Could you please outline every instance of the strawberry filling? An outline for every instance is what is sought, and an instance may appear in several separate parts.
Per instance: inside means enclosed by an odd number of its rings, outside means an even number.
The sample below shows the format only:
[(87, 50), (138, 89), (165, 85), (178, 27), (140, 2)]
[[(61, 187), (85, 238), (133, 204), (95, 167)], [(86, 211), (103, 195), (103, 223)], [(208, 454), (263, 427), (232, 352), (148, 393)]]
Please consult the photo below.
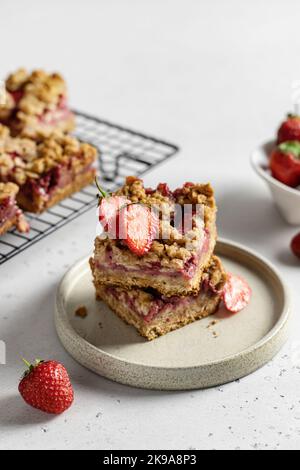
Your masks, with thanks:
[(162, 266), (159, 262), (143, 264), (144, 263), (139, 263), (139, 269), (135, 266), (131, 267), (127, 264), (126, 266), (114, 261), (112, 249), (109, 247), (106, 249), (105, 262), (97, 261), (96, 259), (96, 268), (100, 270), (107, 270), (108, 267), (110, 270), (133, 274), (138, 274), (142, 273), (152, 275), (163, 275), (172, 278), (183, 277), (188, 280), (191, 280), (195, 276), (199, 262), (201, 262), (201, 258), (208, 252), (210, 237), (206, 230), (203, 243), (198, 251), (197, 255), (192, 255), (190, 259), (184, 265), (183, 269), (176, 271), (169, 270)]
[(41, 124), (48, 125), (54, 125), (60, 122), (68, 119), (72, 116), (72, 112), (69, 110), (68, 105), (66, 98), (67, 97), (61, 96), (57, 106), (55, 110), (50, 110), (46, 109), (43, 113), (43, 114), (39, 116), (39, 120)]
[[(45, 174), (40, 178), (38, 180), (34, 179), (29, 179), (21, 189), (22, 194), (24, 194), (28, 199), (32, 200), (35, 196), (39, 197), (50, 198), (57, 189), (61, 189), (71, 184), (74, 178), (73, 173), (71, 169), (68, 165), (58, 165), (52, 169)], [(92, 170), (93, 165), (89, 165), (82, 169), (82, 171), (78, 174), (83, 174), (87, 172)]]
[(22, 233), (27, 233), (30, 227), (24, 216), (22, 211), (17, 207), (16, 202), (14, 197), (8, 197), (3, 199), (0, 205), (0, 229), (9, 221), (13, 221), (16, 226), (18, 231)]
[[(146, 306), (141, 303), (138, 297), (133, 292), (129, 292), (113, 287), (107, 287), (106, 289), (107, 293), (113, 297), (119, 302), (125, 303), (129, 309), (133, 311), (142, 318), (145, 323), (149, 323), (155, 319), (159, 315), (170, 311), (170, 313), (174, 312), (175, 310), (183, 307), (187, 308), (198, 300), (203, 291), (209, 291), (208, 286), (203, 286), (202, 291), (198, 296), (180, 297), (169, 297), (161, 296), (155, 292), (150, 292), (154, 299), (148, 302)], [(212, 295), (214, 293), (211, 288)]]
[(18, 90), (10, 92), (10, 94), (12, 97), (15, 103), (15, 105), (17, 105), (24, 95), (24, 94), (23, 90)]
[[(42, 114), (38, 116), (39, 122), (43, 125), (50, 125), (52, 126), (58, 123), (66, 120), (72, 117), (73, 113), (69, 109), (67, 99), (65, 96), (60, 96), (58, 103), (55, 109), (46, 109)], [(17, 90), (15, 91), (9, 92), (13, 99), (16, 108), (24, 95), (24, 90)]]
[(18, 210), (15, 203), (15, 199), (11, 197), (8, 197), (3, 200), (2, 201), (0, 205), (0, 227), (4, 225), (7, 221), (15, 218), (17, 214), (17, 210)]
[(65, 166), (59, 165), (48, 172), (39, 179), (38, 180), (32, 179), (28, 180), (26, 184), (22, 188), (22, 193), (26, 195), (26, 197), (37, 196), (50, 196), (57, 188), (61, 188), (69, 184), (72, 180), (72, 174)]

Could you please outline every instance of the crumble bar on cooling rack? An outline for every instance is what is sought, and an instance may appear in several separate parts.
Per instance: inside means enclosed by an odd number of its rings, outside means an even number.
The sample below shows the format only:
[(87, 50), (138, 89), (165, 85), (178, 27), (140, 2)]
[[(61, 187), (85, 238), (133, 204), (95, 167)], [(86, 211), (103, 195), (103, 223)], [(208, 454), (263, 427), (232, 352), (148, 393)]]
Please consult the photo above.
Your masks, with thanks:
[[(166, 296), (183, 296), (198, 292), (203, 271), (209, 263), (216, 244), (216, 208), (213, 190), (209, 184), (204, 185), (187, 183), (181, 188), (173, 192), (166, 185), (162, 184), (155, 190), (145, 189), (142, 180), (135, 177), (128, 177), (125, 186), (114, 194), (118, 196), (124, 196), (133, 203), (141, 203), (150, 206), (157, 205), (162, 208), (164, 215), (170, 215), (169, 220), (163, 216), (160, 220), (160, 233), (168, 231), (168, 238), (161, 238), (154, 241), (149, 252), (141, 257), (132, 252), (121, 240), (112, 239), (108, 236), (98, 236), (95, 241), (94, 257), (92, 261), (94, 279), (96, 285), (108, 285), (126, 288), (152, 288)], [(182, 234), (172, 223), (172, 216), (175, 205), (183, 210), (185, 205), (201, 205), (203, 209), (203, 220), (199, 221), (197, 216), (193, 216), (193, 227), (186, 233)]]
[(19, 69), (8, 77), (6, 81), (6, 103), (0, 106), (0, 122), (10, 127), (12, 134), (33, 138), (41, 135), (48, 136), (55, 131), (59, 131), (65, 133), (72, 131), (75, 126), (75, 118), (73, 113), (69, 110), (67, 99), (67, 88), (64, 79), (58, 73), (48, 74), (41, 70), (36, 70), (29, 74), (25, 69)]
[[(96, 292), (99, 300), (103, 300), (124, 322), (135, 327), (140, 334), (147, 339), (151, 340), (198, 320), (213, 314), (217, 312), (222, 297), (222, 293), (226, 280), (226, 274), (219, 258), (212, 256), (210, 263), (204, 272), (200, 285), (200, 292), (196, 295), (191, 295), (184, 297), (166, 297), (151, 290), (133, 289), (129, 289), (113, 286), (105, 286), (95, 281)], [(92, 262), (92, 270), (95, 269)]]
[(11, 136), (7, 127), (0, 125), (0, 182), (12, 182), (18, 185), (20, 189), (17, 195), (18, 204), (25, 210), (36, 213), (40, 213), (56, 204), (67, 197), (93, 182), (96, 174), (94, 165), (97, 154), (97, 150), (89, 144), (79, 142), (76, 138), (66, 135), (58, 134), (36, 141), (25, 138)]
[(4, 234), (9, 230), (15, 226), (19, 232), (24, 233), (29, 230), (29, 226), (21, 210), (17, 205), (16, 201), (16, 197), (19, 190), (18, 186), (12, 183), (0, 183), (0, 235)]

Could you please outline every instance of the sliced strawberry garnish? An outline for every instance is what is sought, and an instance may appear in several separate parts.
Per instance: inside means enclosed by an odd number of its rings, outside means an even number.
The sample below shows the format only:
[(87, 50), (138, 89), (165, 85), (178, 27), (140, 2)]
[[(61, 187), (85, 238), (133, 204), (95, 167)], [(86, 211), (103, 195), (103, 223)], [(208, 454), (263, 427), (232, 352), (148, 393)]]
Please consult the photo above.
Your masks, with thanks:
[(113, 196), (111, 197), (105, 197), (101, 200), (99, 208), (99, 219), (105, 231), (111, 233), (109, 234), (113, 236), (115, 233), (115, 238), (118, 238), (117, 233), (119, 211), (126, 206), (132, 202), (124, 197)]
[(159, 231), (159, 217), (149, 208), (140, 204), (131, 204), (121, 211), (120, 215), (120, 219), (125, 226), (126, 235), (125, 242), (129, 249), (138, 256), (142, 256), (149, 252), (152, 246), (154, 239), (156, 238)]
[(296, 257), (300, 258), (300, 232), (298, 235), (294, 237), (291, 243), (291, 248), (293, 253)]
[(248, 284), (244, 279), (238, 276), (228, 273), (227, 276), (227, 281), (224, 288), (223, 295), (224, 304), (229, 312), (236, 313), (242, 310), (247, 306), (250, 301), (252, 292)]
[(95, 182), (100, 194), (98, 195), (99, 201), (99, 220), (103, 227), (105, 231), (109, 233), (112, 238), (119, 239), (119, 228), (118, 230), (119, 222), (119, 213), (121, 209), (125, 207), (129, 204), (131, 204), (131, 201), (125, 197), (113, 196), (107, 193), (101, 188), (96, 178)]
[(99, 199), (99, 219), (104, 229), (112, 238), (123, 241), (133, 253), (141, 257), (150, 250), (153, 242), (159, 233), (159, 218), (157, 214), (148, 207), (140, 203), (134, 203), (125, 197), (121, 196), (111, 196), (103, 191), (96, 181), (96, 184), (100, 192)]

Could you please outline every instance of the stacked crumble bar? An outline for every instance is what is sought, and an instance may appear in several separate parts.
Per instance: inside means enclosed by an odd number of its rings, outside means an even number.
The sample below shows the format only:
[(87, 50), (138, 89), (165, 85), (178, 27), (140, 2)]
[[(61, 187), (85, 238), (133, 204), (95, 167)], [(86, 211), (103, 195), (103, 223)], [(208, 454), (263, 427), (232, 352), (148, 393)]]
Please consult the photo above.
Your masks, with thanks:
[[(68, 107), (66, 83), (58, 73), (48, 74), (40, 69), (29, 74), (25, 69), (21, 69), (7, 77), (5, 91), (6, 97), (5, 102), (0, 104), (0, 183), (13, 183), (15, 189), (15, 200), (21, 209), (35, 213), (41, 213), (94, 181), (96, 173), (95, 162), (97, 155), (96, 149), (89, 144), (80, 142), (75, 138), (67, 134), (75, 128), (75, 120), (74, 115)], [(0, 234), (5, 231), (1, 229)]]
[[(215, 313), (219, 305), (226, 280), (226, 274), (219, 259), (213, 255), (217, 238), (216, 225), (216, 207), (212, 187), (208, 185), (187, 184), (172, 193), (167, 186), (160, 184), (156, 190), (145, 189), (142, 180), (129, 176), (124, 187), (117, 192), (115, 196), (123, 197), (135, 204), (160, 207), (160, 231), (159, 239), (153, 241), (150, 251), (142, 256), (138, 256), (128, 248), (124, 241), (113, 239), (106, 234), (96, 238), (94, 256), (90, 261), (97, 297), (105, 302), (127, 323), (134, 326), (140, 334), (150, 340), (204, 317)], [(183, 230), (174, 223), (175, 208), (183, 208), (187, 205), (194, 208), (199, 206), (203, 207), (203, 217), (200, 218), (196, 210), (191, 213), (192, 222), (188, 230)], [(168, 238), (162, 236), (168, 232)]]

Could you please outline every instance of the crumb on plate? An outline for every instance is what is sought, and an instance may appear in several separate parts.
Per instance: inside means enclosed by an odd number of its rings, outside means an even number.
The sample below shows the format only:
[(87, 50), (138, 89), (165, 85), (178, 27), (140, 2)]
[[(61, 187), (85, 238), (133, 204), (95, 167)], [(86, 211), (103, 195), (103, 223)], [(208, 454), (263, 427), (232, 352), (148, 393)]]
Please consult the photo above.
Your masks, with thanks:
[(81, 317), (82, 318), (86, 318), (88, 314), (87, 308), (85, 306), (81, 306), (77, 308), (75, 312), (75, 316)]

